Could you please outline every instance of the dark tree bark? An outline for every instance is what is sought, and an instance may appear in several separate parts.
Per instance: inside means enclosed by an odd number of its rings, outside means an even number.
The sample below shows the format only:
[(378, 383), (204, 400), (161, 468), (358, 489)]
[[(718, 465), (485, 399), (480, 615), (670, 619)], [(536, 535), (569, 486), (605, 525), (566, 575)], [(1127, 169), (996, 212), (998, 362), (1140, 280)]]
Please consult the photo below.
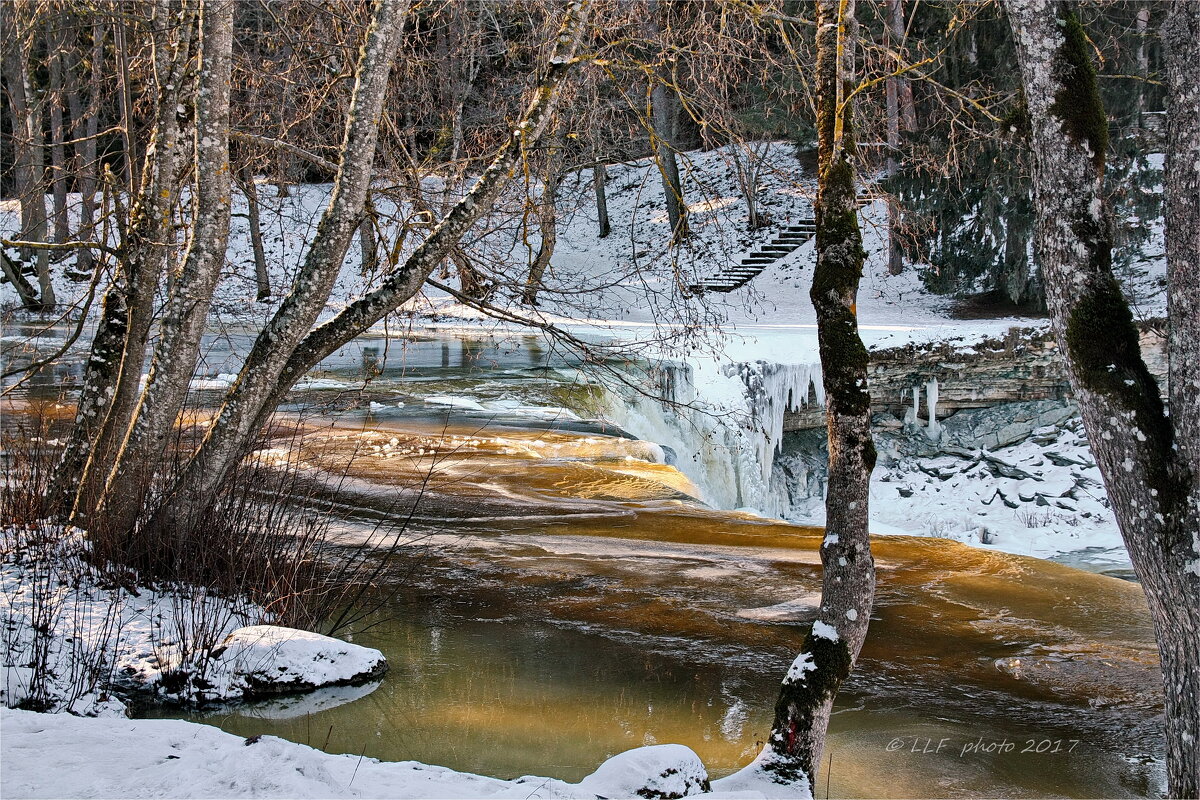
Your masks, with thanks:
[(773, 726), (765, 749), (744, 775), (788, 786), (802, 794), (810, 792), (816, 778), (834, 700), (839, 689), (852, 670), (867, 634), (875, 587), (875, 573), (868, 532), (868, 488), (876, 457), (870, 426), (870, 397), (867, 385), (867, 352), (857, 332), (856, 297), (865, 257), (858, 222), (852, 155), (855, 149), (851, 127), (852, 105), (844, 100), (854, 88), (854, 54), (857, 30), (853, 0), (818, 0), (817, 17), (818, 195), (815, 208), (817, 262), (810, 294), (815, 309), (826, 399), (829, 464), (826, 536), (821, 548), (823, 574), (819, 615), (781, 685)]
[[(45, 202), (44, 138), (42, 116), (43, 104), (37, 101), (31, 80), (30, 63), (34, 23), (22, 17), (33, 12), (32, 6), (3, 3), (0, 7), (3, 30), (3, 64), (11, 114), (14, 166), (13, 171), (14, 191), (20, 201), (21, 225), (18, 241), (43, 242), (47, 240), (48, 224)], [(48, 250), (24, 249), (20, 256), (26, 261), (34, 260), (40, 292), (35, 303), (25, 300), (26, 306), (40, 310), (52, 310), (56, 302), (51, 279)]]
[[(672, 233), (672, 242), (677, 243), (689, 236), (688, 211), (684, 196), (674, 142), (674, 95), (667, 85), (671, 77), (661, 67), (651, 79), (650, 94), (651, 123), (649, 132), (656, 163), (661, 175), (669, 223)], [(659, 20), (659, 0), (647, 0), (644, 12), (646, 19), (646, 36), (653, 45), (663, 37)]]
[(610, 234), (611, 229), (607, 206), (607, 196), (606, 192), (607, 180), (607, 173), (606, 166), (602, 163), (597, 163), (593, 169), (593, 186), (595, 194), (598, 221), (599, 237), (604, 238)]
[(194, 22), (193, 13), (185, 12), (174, 42), (170, 25), (165, 24), (181, 6), (174, 0), (158, 0), (156, 14), (164, 23), (154, 26), (156, 70), (163, 84), (158, 87), (148, 158), (132, 205), (117, 259), (121, 273), (117, 284), (125, 292), (121, 306), (125, 313), (119, 368), (94, 371), (96, 380), (114, 380), (113, 384), (83, 389), (100, 397), (105, 405), (103, 421), (94, 432), (95, 439), (84, 444), (74, 440), (90, 432), (86, 429), (71, 431), (65, 453), (88, 453), (81, 473), (70, 473), (73, 462), (61, 461), (56, 479), (79, 486), (71, 516), (78, 522), (85, 521), (101, 497), (119, 445), (123, 442), (139, 398), (141, 377), (155, 310), (155, 297), (171, 238), (171, 215), (178, 195), (176, 172), (179, 161), (179, 131), (176, 114), (185, 67), (189, 59)]
[[(901, 142), (901, 131), (912, 133), (916, 128), (916, 116), (912, 90), (908, 80), (900, 76), (888, 78), (886, 86), (887, 140), (888, 147), (887, 174), (889, 178), (897, 174), (899, 166), (898, 155)], [(892, 69), (899, 69), (902, 65), (905, 30), (903, 0), (887, 0), (887, 15), (885, 31), (885, 42), (897, 55), (892, 60)], [(889, 246), (888, 267), (891, 274), (900, 274), (903, 270), (903, 249), (901, 245), (901, 208), (894, 197), (888, 199), (888, 238)]]
[[(76, 28), (75, 47), (70, 50), (73, 56), (68, 69), (69, 79), (66, 94), (71, 124), (74, 154), (73, 171), (76, 177), (80, 194), (80, 220), (78, 235), (81, 240), (92, 240), (95, 234), (97, 175), (97, 135), (99, 127), (99, 113), (103, 74), (103, 44), (106, 27), (97, 21), (92, 23), (91, 61), (88, 82), (90, 95), (86, 107), (81, 98), (79, 87), (81, 80), (82, 67), (79, 51), (81, 45)], [(94, 257), (90, 249), (81, 249), (78, 253), (76, 265), (79, 272), (90, 272), (94, 265)]]
[(261, 302), (270, 298), (271, 294), (269, 277), (261, 226), (260, 209), (257, 189), (252, 172), (246, 168), (239, 181), (239, 185), (247, 201), (248, 221), (254, 261), (257, 294), (256, 299)]
[(60, 14), (46, 20), (45, 26), (47, 46), (50, 51), (48, 70), (49, 79), (48, 96), (50, 125), (51, 183), (53, 206), (53, 221), (54, 241), (59, 243), (71, 241), (67, 206), (68, 180), (65, 140), (65, 124), (63, 112), (64, 99), (64, 41), (59, 29), (63, 26), (65, 14)]
[(1167, 205), (1169, 412), (1142, 358), (1132, 314), (1111, 269), (1111, 233), (1103, 186), (1108, 129), (1091, 59), (1092, 47), (1071, 3), (1049, 3), (1042, 0), (1009, 0), (1006, 6), (1017, 49), (1031, 124), (1035, 205), (1037, 211), (1036, 244), (1054, 329), (1067, 362), (1070, 380), (1126, 546), (1145, 593), (1156, 630), (1166, 704), (1168, 794), (1173, 797), (1200, 797), (1200, 554), (1200, 403), (1200, 265), (1198, 244), (1200, 190), (1196, 168), (1200, 154), (1200, 6), (1188, 0), (1173, 1), (1162, 33), (1167, 47), (1168, 139), (1165, 186)]
[(550, 265), (557, 242), (557, 224), (558, 220), (556, 198), (563, 173), (562, 159), (566, 133), (565, 129), (560, 129), (556, 136), (551, 137), (552, 142), (546, 149), (543, 182), (537, 208), (539, 238), (539, 246), (528, 276), (522, 297), (522, 303), (528, 306), (536, 306), (538, 293), (542, 286), (546, 270)]

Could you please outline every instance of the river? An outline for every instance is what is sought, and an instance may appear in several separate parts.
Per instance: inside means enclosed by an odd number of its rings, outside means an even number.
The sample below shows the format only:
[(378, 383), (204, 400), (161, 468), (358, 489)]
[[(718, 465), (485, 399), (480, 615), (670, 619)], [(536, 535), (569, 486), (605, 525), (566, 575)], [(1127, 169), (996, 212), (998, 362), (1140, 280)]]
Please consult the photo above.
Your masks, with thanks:
[[(615, 752), (648, 743), (681, 742), (694, 748), (717, 777), (749, 761), (767, 735), (777, 684), (803, 638), (820, 585), (819, 531), (707, 506), (698, 499), (711, 494), (670, 463), (688, 456), (631, 437), (598, 417), (612, 397), (584, 380), (571, 359), (532, 338), (496, 339), (432, 333), (404, 341), (362, 340), (334, 354), (286, 407), (297, 426), (259, 455), (339, 478), (327, 497), (339, 509), (336, 531), (348, 541), (369, 539), (381, 520), (407, 516), (403, 553), (374, 589), (378, 605), (349, 637), (384, 651), (393, 669), (375, 690), (351, 689), (185, 715), (242, 734), (274, 734), (329, 750), (392, 760), (414, 759), (505, 778), (530, 773), (577, 780)], [(830, 735), (829, 793), (847, 797), (1139, 797), (1158, 792), (1161, 779), (1161, 702), (1152, 630), (1138, 585), (1045, 561), (977, 550), (939, 539), (875, 537), (879, 590), (869, 638), (856, 671), (840, 696)], [(237, 332), (212, 339), (206, 369), (217, 386), (239, 346)], [(27, 398), (47, 397), (74, 373), (66, 366), (28, 391)]]

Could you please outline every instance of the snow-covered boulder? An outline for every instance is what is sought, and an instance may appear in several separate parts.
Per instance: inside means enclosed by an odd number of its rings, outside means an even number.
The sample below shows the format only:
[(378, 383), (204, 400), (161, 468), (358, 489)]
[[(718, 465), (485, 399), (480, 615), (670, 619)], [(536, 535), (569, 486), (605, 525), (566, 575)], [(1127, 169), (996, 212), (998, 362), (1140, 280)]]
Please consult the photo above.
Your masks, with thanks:
[(687, 746), (676, 744), (664, 744), (638, 748), (621, 753), (607, 760), (593, 773), (582, 780), (578, 785), (580, 789), (604, 798), (646, 798), (650, 800), (670, 800), (709, 791), (710, 785), (706, 769), (697, 754)]
[(227, 696), (239, 694), (250, 697), (305, 691), (325, 686), (354, 684), (380, 677), (387, 669), (387, 662), (380, 651), (308, 631), (269, 625), (256, 625), (236, 629), (213, 651), (209, 674), (213, 682), (226, 684), (221, 694)]

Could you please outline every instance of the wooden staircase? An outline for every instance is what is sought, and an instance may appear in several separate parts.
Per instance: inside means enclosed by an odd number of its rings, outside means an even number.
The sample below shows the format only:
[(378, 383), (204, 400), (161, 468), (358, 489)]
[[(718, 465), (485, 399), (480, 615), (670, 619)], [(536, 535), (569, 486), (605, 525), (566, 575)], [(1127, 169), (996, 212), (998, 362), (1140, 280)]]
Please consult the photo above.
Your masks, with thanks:
[[(710, 292), (729, 293), (745, 285), (770, 265), (785, 257), (806, 243), (815, 235), (816, 227), (815, 218), (807, 217), (782, 229), (773, 239), (743, 257), (739, 263), (724, 264), (708, 277), (688, 287), (689, 291), (696, 293)], [(878, 198), (876, 193), (863, 192), (858, 195), (857, 202), (859, 209)]]

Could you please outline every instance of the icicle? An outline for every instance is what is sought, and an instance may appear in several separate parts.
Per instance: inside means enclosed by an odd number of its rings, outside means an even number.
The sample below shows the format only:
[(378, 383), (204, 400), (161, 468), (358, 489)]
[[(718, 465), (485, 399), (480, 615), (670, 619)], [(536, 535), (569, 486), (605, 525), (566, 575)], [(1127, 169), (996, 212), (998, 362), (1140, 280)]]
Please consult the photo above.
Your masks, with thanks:
[(911, 390), (913, 402), (911, 408), (907, 410), (903, 421), (906, 429), (916, 428), (918, 426), (920, 399), (920, 387), (914, 386)]
[(930, 439), (936, 440), (940, 435), (940, 426), (937, 420), (937, 406), (939, 394), (939, 389), (937, 379), (933, 378), (926, 385), (926, 392), (929, 415), (927, 432)]

